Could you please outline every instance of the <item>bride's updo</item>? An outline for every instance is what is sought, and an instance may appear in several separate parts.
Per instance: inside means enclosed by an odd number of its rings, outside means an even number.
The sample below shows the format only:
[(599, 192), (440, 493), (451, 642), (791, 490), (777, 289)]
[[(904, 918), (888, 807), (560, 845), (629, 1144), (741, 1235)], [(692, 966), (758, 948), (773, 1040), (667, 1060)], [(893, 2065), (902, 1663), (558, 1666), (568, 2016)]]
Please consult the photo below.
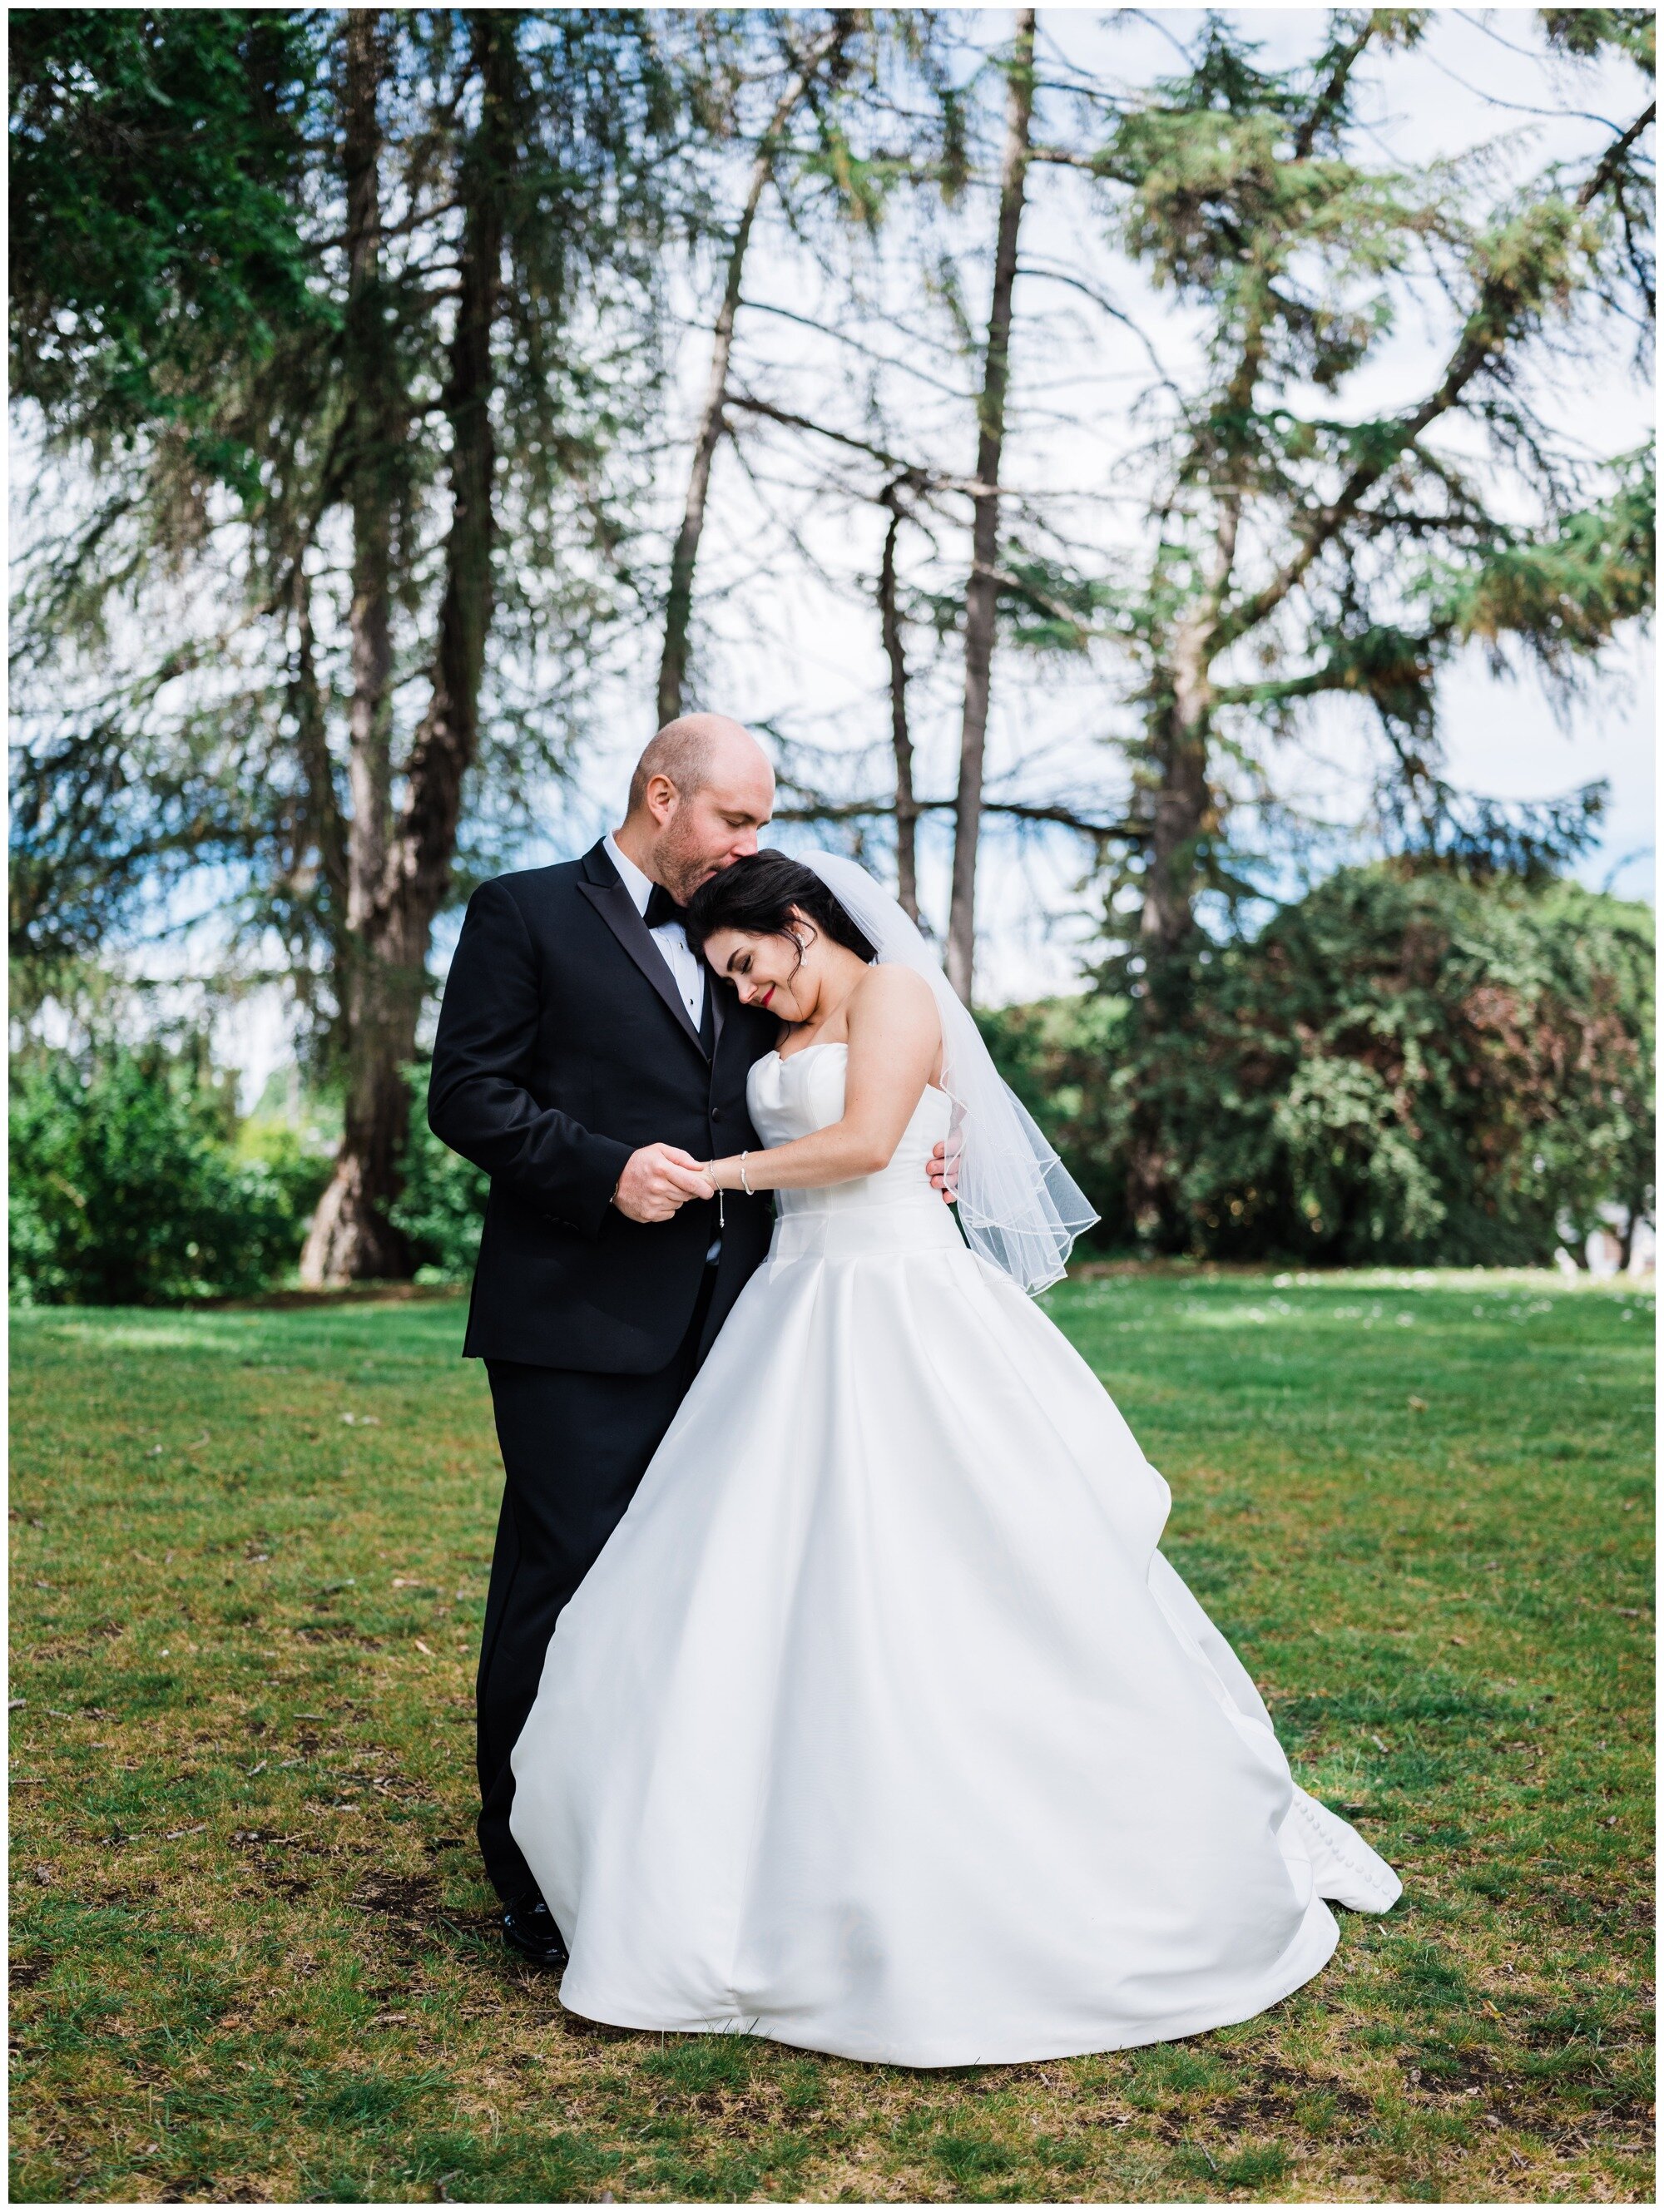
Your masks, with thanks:
[(685, 934), (693, 951), (700, 955), (708, 939), (724, 929), (790, 939), (793, 908), (833, 940), (869, 963), (877, 958), (876, 950), (816, 872), (779, 851), (766, 848), (734, 862), (708, 879), (695, 895), (686, 911)]

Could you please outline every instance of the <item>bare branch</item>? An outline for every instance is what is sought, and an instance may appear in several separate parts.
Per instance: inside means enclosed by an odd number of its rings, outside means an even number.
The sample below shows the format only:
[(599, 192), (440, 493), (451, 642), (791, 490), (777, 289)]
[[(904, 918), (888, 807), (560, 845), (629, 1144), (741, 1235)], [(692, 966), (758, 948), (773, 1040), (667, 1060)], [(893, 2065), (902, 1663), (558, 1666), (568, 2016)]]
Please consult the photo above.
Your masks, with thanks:
[(1022, 264), (1021, 274), (1058, 283), (1084, 294), (1102, 312), (1130, 330), (1143, 347), (1161, 386), (1178, 399), (1181, 410), (1187, 416), (1188, 411), (1183, 395), (1167, 371), (1150, 338), (1133, 318), (1094, 286), (1077, 276), (1030, 262)]
[(989, 488), (971, 478), (949, 477), (908, 461), (887, 449), (749, 395), (729, 392), (724, 404), (788, 428), (805, 431), (870, 458), (889, 471), (902, 477), (909, 488), (957, 491), (972, 497), (986, 496)]
[(962, 387), (952, 386), (920, 370), (914, 362), (884, 353), (843, 331), (814, 318), (771, 302), (746, 299), (744, 304), (750, 312), (773, 315), (844, 344), (880, 367), (900, 371), (962, 404), (969, 404), (970, 396)]
[[(376, 243), (405, 234), (459, 209), (465, 204), (460, 198), (452, 198), (441, 201), (428, 208), (415, 210), (398, 222), (375, 224), (372, 234)], [(349, 230), (310, 242), (307, 251), (316, 252), (345, 249), (353, 240), (355, 233)]]
[(835, 11), (831, 26), (810, 49), (782, 91), (754, 155), (747, 193), (730, 246), (722, 299), (715, 321), (706, 398), (695, 441), (683, 520), (672, 552), (657, 701), (659, 724), (668, 724), (681, 713), (687, 672), (695, 573), (714, 456), (724, 430), (723, 413), (736, 320), (740, 303), (744, 264), (754, 225), (767, 186), (774, 176), (783, 134), (799, 106), (806, 99), (822, 66), (839, 55), (853, 27), (848, 11)]
[[(1032, 824), (1063, 827), (1092, 840), (1141, 842), (1150, 836), (1148, 824), (1128, 819), (1097, 820), (1062, 802), (1026, 802), (983, 798), (981, 812)], [(773, 818), (777, 822), (848, 822), (892, 817), (896, 811), (892, 797), (846, 802), (825, 801), (809, 797), (796, 803), (776, 806)], [(952, 798), (915, 799), (912, 801), (914, 814), (953, 811), (957, 802)]]

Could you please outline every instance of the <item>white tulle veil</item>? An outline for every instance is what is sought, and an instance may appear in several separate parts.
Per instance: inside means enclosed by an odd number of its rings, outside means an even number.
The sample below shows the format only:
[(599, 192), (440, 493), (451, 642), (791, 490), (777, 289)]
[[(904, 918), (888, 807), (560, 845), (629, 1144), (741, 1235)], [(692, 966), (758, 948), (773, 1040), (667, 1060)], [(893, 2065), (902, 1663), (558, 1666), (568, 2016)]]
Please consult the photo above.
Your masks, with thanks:
[(938, 959), (903, 908), (858, 864), (845, 856), (818, 851), (795, 856), (819, 877), (875, 949), (880, 962), (904, 965), (924, 975), (936, 999), (944, 1044), (942, 1087), (953, 1103), (948, 1153), (957, 1160), (957, 1204), (962, 1227), (973, 1248), (1031, 1295), (1062, 1278), (1072, 1243), (1099, 1218), (1029, 1113), (999, 1076), (972, 1016), (952, 989)]

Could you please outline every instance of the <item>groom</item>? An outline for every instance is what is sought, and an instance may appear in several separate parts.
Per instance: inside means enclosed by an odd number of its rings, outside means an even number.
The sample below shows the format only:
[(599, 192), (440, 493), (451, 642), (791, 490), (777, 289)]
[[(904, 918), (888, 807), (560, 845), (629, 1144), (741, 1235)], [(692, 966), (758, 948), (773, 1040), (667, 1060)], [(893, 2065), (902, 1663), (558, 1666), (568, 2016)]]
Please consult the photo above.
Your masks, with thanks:
[(436, 1135), (491, 1177), (464, 1352), (486, 1362), (506, 1483), (488, 1594), (477, 1687), (480, 1846), (511, 1948), (541, 1966), (564, 1964), (563, 1940), (509, 1831), (512, 1750), (531, 1706), (555, 1622), (619, 1521), (720, 1326), (768, 1247), (769, 1200), (726, 1194), (720, 1209), (697, 1162), (756, 1145), (744, 1103), (749, 1067), (774, 1044), (779, 1024), (712, 976), (687, 945), (678, 912), (706, 879), (753, 851), (774, 805), (774, 775), (759, 746), (737, 721), (698, 714), (671, 722), (652, 740), (634, 772), (625, 822), (577, 861), (495, 878), (473, 893), (446, 987), (433, 1058), (428, 1119)]

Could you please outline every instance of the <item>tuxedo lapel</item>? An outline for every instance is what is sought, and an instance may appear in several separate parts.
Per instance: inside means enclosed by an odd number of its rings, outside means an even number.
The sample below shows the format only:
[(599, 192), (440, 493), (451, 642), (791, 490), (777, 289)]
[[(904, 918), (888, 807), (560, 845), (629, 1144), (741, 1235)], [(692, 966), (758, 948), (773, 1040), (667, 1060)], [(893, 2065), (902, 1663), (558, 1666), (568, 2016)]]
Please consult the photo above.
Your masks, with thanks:
[[(705, 1048), (684, 1005), (670, 969), (634, 902), (608, 858), (603, 845), (598, 843), (584, 858), (578, 885), (659, 997), (701, 1057), (707, 1057)], [(721, 1009), (714, 1003), (713, 1013), (716, 1036), (720, 1036)]]

